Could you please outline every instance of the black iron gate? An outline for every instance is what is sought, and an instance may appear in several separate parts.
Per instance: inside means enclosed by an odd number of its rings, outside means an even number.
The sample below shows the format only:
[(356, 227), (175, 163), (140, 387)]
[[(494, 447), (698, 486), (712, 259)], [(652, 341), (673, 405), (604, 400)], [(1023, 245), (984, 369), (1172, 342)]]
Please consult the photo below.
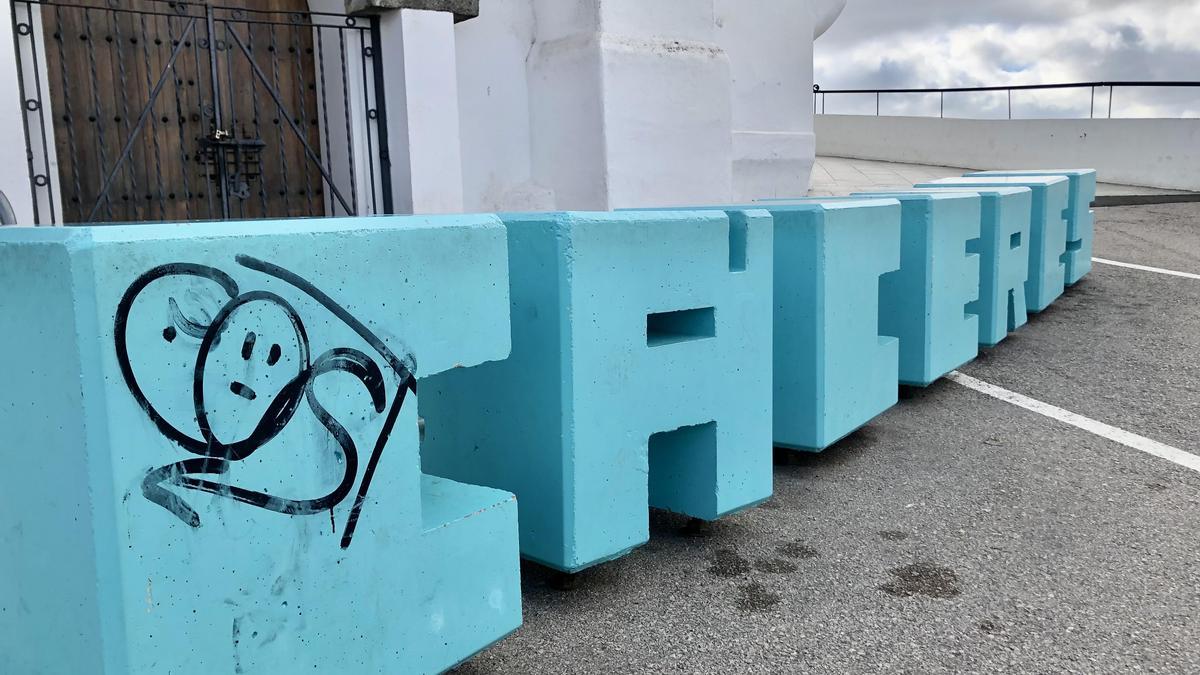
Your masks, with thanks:
[(31, 188), (39, 224), (258, 218), (391, 213), (389, 172), (378, 19), (308, 11), (307, 0), (246, 0), (244, 8), (160, 0), (16, 0), (12, 5)]

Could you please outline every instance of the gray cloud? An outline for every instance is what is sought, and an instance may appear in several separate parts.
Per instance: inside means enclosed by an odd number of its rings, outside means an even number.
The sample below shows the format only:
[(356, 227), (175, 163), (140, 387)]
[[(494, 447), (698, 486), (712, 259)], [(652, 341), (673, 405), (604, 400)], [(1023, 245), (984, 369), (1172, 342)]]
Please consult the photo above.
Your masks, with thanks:
[[(815, 80), (825, 88), (947, 87), (1105, 80), (1184, 80), (1200, 78), (1200, 5), (1198, 0), (1019, 0), (966, 2), (962, 0), (850, 0), (841, 18), (815, 45)], [(1114, 116), (1200, 116), (1200, 89), (1144, 89), (1116, 90), (1113, 105)], [(1014, 94), (1014, 114), (1022, 116), (1062, 116), (1087, 115), (1092, 104), (1090, 90)], [(1004, 94), (959, 94), (946, 96), (946, 114), (979, 117), (1006, 117), (1008, 102)], [(938, 97), (889, 95), (879, 105), (894, 114), (938, 114)], [(826, 103), (829, 112), (874, 112), (874, 97), (830, 97)], [(1107, 114), (1108, 91), (1097, 91), (1097, 111)]]

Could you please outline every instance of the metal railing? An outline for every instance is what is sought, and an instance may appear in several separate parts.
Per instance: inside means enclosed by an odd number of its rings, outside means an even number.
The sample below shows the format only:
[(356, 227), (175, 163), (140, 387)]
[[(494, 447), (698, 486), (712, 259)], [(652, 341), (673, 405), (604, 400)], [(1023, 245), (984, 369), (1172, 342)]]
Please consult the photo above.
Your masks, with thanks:
[(817, 84), (813, 84), (814, 98), (814, 114), (826, 114), (825, 99), (828, 94), (875, 94), (875, 115), (880, 116), (881, 94), (939, 94), (939, 117), (945, 117), (945, 93), (1007, 92), (1007, 107), (1008, 119), (1012, 119), (1012, 92), (1017, 91), (1079, 89), (1091, 89), (1090, 119), (1096, 119), (1096, 89), (1107, 89), (1107, 118), (1112, 119), (1114, 89), (1123, 88), (1200, 88), (1200, 81), (1098, 81), (1092, 82), (971, 87), (870, 89), (834, 89), (824, 90)]

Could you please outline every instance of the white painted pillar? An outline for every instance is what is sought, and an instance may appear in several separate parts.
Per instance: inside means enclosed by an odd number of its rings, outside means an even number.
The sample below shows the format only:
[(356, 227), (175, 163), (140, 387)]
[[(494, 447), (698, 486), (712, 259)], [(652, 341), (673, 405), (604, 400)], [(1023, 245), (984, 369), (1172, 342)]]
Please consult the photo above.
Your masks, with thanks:
[(817, 39), (828, 30), (844, 10), (847, 0), (809, 0), (814, 21), (813, 32), (813, 40)]
[(816, 145), (813, 129), (813, 38), (835, 20), (846, 0), (759, 0), (751, 7), (742, 0), (715, 0), (719, 42), (728, 53), (732, 65), (733, 109), (733, 176), (735, 200), (741, 202), (764, 198), (801, 196), (808, 192)]
[(456, 40), (465, 208), (473, 212), (554, 210), (556, 205), (554, 191), (532, 180), (532, 134), (527, 66), (535, 35), (533, 0), (486, 0), (480, 17), (456, 24)]
[(386, 11), (380, 15), (381, 51), (383, 62), (394, 209), (397, 213), (454, 213), (463, 211), (463, 178), (459, 124), (459, 111), (453, 17), (450, 12), (404, 9)]
[[(670, 3), (641, 0), (534, 0), (535, 43), (527, 59), (533, 182), (553, 190), (558, 209), (596, 209), (728, 202), (731, 197), (731, 125), (729, 65), (724, 51), (715, 42), (712, 0), (676, 0)], [(480, 20), (488, 19), (485, 5)]]
[(592, 209), (737, 201), (806, 192), (815, 151), (812, 111), (812, 40), (835, 20), (846, 0), (554, 0), (486, 0), (479, 17), (457, 28), (466, 202), (474, 209)]

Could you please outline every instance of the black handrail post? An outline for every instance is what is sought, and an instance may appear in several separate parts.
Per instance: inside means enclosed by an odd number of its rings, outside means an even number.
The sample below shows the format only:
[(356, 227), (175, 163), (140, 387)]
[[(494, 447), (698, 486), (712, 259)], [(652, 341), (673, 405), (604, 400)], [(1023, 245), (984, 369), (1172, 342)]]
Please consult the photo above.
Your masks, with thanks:
[(1095, 86), (1091, 86), (1091, 102), (1089, 115), (1089, 119), (1094, 119), (1095, 94)]
[(880, 116), (880, 93), (877, 89), (876, 94), (876, 116)]
[(1012, 90), (1010, 87), (1007, 92), (1008, 104), (1008, 119), (1011, 120), (1012, 118)]
[(370, 29), (373, 57), (375, 107), (379, 152), (383, 208), (385, 214), (394, 214), (394, 205), (392, 171), (387, 124), (387, 113), (382, 56), (381, 20), (377, 14), (370, 17)]
[(821, 114), (826, 114), (826, 94), (822, 91), (821, 102)]
[[(34, 155), (31, 143), (32, 139), (29, 123), (27, 101), (25, 87), (24, 72), (26, 67), (22, 62), (22, 46), (18, 37), (21, 23), (17, 17), (16, 8), (17, 2), (11, 2), (12, 22), (14, 29), (14, 42), (16, 46), (15, 56), (18, 75), (18, 88), (22, 109), (21, 116), (25, 138), (30, 190), (34, 220), (34, 224), (42, 224), (38, 206), (39, 202), (36, 183), (36, 174), (34, 166)], [(32, 41), (34, 36), (32, 16), (32, 8), (26, 3), (27, 15), (31, 19), (28, 23), (31, 27), (29, 34)], [(36, 41), (32, 48), (36, 54)], [(45, 131), (44, 125), (42, 131), (44, 137)]]
[(1112, 119), (1112, 111), (1113, 93), (1116, 86), (1110, 85), (1108, 112), (1108, 119)]
[(939, 118), (944, 118), (944, 91), (939, 93)]

